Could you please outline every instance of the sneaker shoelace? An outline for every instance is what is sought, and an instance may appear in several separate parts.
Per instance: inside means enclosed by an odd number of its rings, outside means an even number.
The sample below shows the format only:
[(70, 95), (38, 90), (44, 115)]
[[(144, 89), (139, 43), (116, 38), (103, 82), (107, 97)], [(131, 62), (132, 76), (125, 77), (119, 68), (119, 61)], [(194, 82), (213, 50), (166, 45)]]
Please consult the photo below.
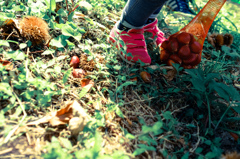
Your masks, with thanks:
[(146, 47), (146, 45), (144, 39), (143, 30), (130, 30), (128, 33), (124, 32), (125, 33), (121, 33), (121, 37), (123, 41), (125, 41), (127, 46), (130, 48), (137, 48), (141, 49), (141, 48), (145, 49)]

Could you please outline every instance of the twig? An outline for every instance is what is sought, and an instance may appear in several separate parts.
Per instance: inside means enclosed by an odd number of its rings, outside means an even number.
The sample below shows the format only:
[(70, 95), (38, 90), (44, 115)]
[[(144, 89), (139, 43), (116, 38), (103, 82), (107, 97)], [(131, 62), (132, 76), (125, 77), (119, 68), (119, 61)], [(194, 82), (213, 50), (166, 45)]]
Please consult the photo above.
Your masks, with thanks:
[(27, 140), (29, 145), (32, 145), (31, 139), (28, 133), (26, 133)]
[(19, 30), (16, 26), (17, 25), (13, 24), (13, 27), (17, 32), (20, 38), (22, 38), (22, 36)]
[(29, 54), (39, 53), (43, 53), (44, 51), (45, 50), (41, 50), (37, 51), (29, 52)]
[(211, 127), (211, 111), (210, 104), (209, 100), (208, 95), (209, 94), (205, 93), (206, 98), (208, 107), (208, 111), (209, 121), (209, 125), (208, 123), (209, 126), (209, 130)]
[(197, 125), (197, 132), (198, 140), (196, 144), (195, 143), (195, 148), (191, 148), (190, 151), (192, 153), (196, 150), (201, 140), (200, 141), (199, 132), (199, 127), (197, 122), (195, 121)]
[[(26, 158), (26, 155), (15, 155), (14, 154), (14, 158)], [(1, 159), (7, 158), (8, 159), (13, 157), (12, 155), (8, 156), (1, 156)]]
[(69, 94), (73, 96), (79, 100), (81, 99), (76, 95), (73, 93), (71, 93)]
[(69, 11), (68, 6), (68, 4), (67, 0), (66, 1), (66, 5), (67, 11)]
[(78, 5), (71, 11), (75, 11), (75, 9), (79, 7), (79, 3)]
[(2, 155), (10, 152), (14, 149), (13, 148), (10, 148), (0, 151), (0, 155)]
[(146, 99), (140, 100), (138, 100), (134, 99), (133, 101), (129, 101), (129, 102), (123, 104), (129, 104), (137, 102), (144, 102), (148, 100), (154, 99), (156, 97), (153, 97), (148, 99), (144, 100)]
[(154, 70), (158, 69), (163, 70), (163, 69), (170, 70), (174, 69), (174, 67), (170, 66), (161, 66), (155, 65), (151, 65), (147, 67), (150, 68)]
[(26, 73), (26, 79), (28, 79), (29, 72), (28, 67), (28, 59), (29, 51), (29, 47), (27, 47), (27, 58), (25, 63)]
[(24, 115), (19, 123), (15, 128), (11, 130), (4, 140), (3, 143), (3, 144), (8, 142), (9, 141), (11, 137), (19, 127), (22, 123), (26, 117), (27, 115), (27, 114), (20, 100), (14, 91), (12, 90), (13, 93), (20, 105), (20, 106), (22, 109)]
[(8, 38), (14, 33), (12, 32), (11, 32), (6, 39), (6, 40), (10, 39)]
[(189, 105), (187, 105), (185, 106), (180, 108), (173, 111), (172, 112), (171, 114), (175, 114), (173, 113), (178, 112), (182, 110), (183, 109), (187, 108)]

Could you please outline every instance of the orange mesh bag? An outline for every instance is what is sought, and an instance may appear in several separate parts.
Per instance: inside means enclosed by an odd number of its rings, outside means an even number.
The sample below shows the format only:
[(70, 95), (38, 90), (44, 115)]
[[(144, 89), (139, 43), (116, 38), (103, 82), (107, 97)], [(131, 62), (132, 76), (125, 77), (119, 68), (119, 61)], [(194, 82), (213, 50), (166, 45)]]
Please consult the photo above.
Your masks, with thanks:
[(226, 1), (227, 0), (209, 0), (207, 4), (204, 7), (192, 20), (192, 21), (178, 32), (170, 36), (167, 40), (162, 43), (161, 48), (160, 59), (168, 65), (172, 65), (172, 63), (178, 63), (186, 69), (190, 69), (193, 68), (201, 62), (201, 58), (203, 45), (209, 29), (218, 13)]

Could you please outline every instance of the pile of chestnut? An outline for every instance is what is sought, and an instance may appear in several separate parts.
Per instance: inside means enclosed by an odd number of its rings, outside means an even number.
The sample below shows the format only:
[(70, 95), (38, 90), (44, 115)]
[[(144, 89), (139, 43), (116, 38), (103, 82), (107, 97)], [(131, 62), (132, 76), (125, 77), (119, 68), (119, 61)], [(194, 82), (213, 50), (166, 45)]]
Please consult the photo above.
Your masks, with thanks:
[(79, 60), (78, 56), (73, 56), (71, 59), (70, 63), (70, 67), (73, 67), (73, 71), (72, 74), (74, 78), (84, 78), (87, 74), (83, 69), (79, 68), (78, 69), (80, 62), (80, 58)]
[(160, 59), (165, 63), (171, 67), (173, 63), (177, 63), (179, 64), (186, 69), (190, 69), (193, 68), (201, 62), (201, 57), (202, 45), (195, 39), (194, 35), (191, 34), (186, 32), (180, 32), (182, 33), (177, 33), (170, 36), (167, 40), (162, 43), (161, 48)]

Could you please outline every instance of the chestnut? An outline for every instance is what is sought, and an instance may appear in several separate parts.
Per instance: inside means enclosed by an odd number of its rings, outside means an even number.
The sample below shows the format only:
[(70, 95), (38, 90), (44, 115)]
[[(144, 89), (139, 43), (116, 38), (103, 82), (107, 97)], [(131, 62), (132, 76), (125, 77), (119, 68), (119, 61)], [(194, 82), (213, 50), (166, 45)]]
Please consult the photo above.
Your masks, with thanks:
[(168, 43), (170, 41), (166, 40), (161, 44), (161, 46), (163, 49), (167, 49)]
[(161, 60), (164, 61), (165, 61), (169, 58), (170, 54), (166, 52), (168, 51), (164, 50), (161, 50), (160, 57)]
[(183, 59), (187, 59), (191, 54), (191, 52), (188, 46), (189, 45), (184, 45), (179, 49), (178, 54), (178, 56)]
[(87, 73), (82, 69), (80, 69), (76, 68), (75, 70), (74, 68), (72, 74), (74, 78), (84, 78), (85, 77)]
[(71, 67), (76, 68), (79, 66), (80, 62), (79, 58), (77, 57), (79, 56), (74, 56), (71, 58), (70, 65)]
[(192, 43), (191, 42), (190, 49), (192, 52), (192, 53), (199, 54), (201, 51), (201, 44), (199, 42), (195, 41)]
[(177, 52), (178, 48), (178, 43), (176, 39), (171, 39), (168, 43), (167, 50), (172, 53)]
[(193, 62), (195, 62), (198, 56), (197, 54), (194, 54), (192, 52), (188, 59), (183, 60), (184, 65), (185, 64), (192, 65)]
[(189, 33), (183, 32), (179, 34), (178, 34), (177, 38), (176, 36), (178, 42), (184, 44), (189, 44), (189, 43), (191, 39), (191, 35), (190, 37)]
[(170, 56), (171, 61), (172, 60), (176, 63), (177, 63), (181, 64), (182, 63), (182, 59), (179, 57), (177, 56), (179, 55), (174, 54)]
[(151, 83), (151, 76), (148, 72), (144, 71), (143, 70), (140, 74), (140, 75), (144, 82), (149, 83)]

